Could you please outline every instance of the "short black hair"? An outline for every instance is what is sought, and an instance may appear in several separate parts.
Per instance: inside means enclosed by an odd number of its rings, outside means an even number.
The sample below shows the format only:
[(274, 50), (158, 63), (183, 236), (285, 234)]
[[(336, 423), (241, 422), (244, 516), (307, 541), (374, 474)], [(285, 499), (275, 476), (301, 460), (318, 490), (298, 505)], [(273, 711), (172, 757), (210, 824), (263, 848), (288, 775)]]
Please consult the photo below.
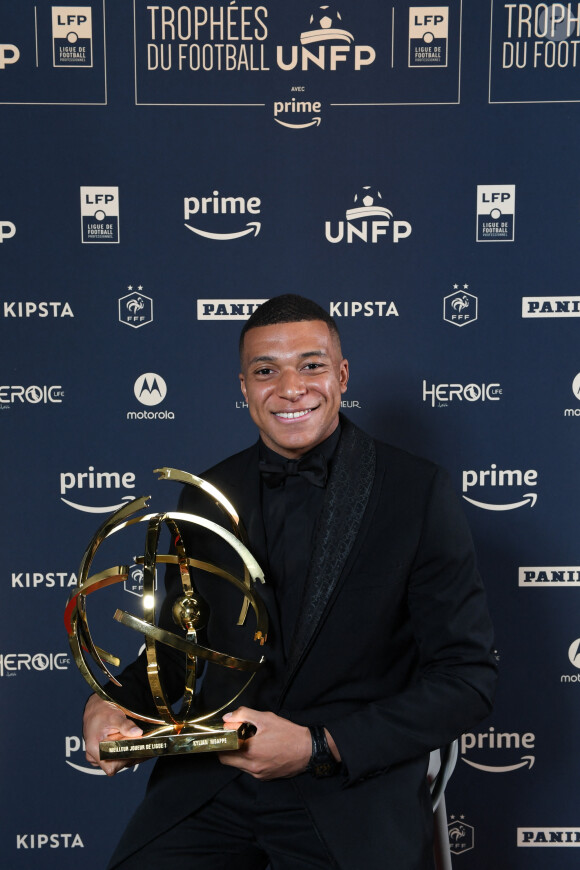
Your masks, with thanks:
[(284, 294), (268, 299), (257, 308), (246, 322), (241, 332), (239, 346), (240, 357), (242, 355), (245, 336), (248, 331), (254, 328), (285, 323), (319, 320), (327, 324), (330, 332), (340, 345), (340, 334), (335, 321), (328, 312), (315, 302), (305, 297), (294, 294)]

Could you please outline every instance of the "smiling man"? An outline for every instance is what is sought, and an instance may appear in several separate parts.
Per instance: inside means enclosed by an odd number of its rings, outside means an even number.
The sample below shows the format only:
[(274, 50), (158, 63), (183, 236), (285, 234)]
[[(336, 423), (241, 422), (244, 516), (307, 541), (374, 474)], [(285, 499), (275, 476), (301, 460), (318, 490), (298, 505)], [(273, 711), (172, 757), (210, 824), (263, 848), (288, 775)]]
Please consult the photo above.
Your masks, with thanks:
[[(241, 388), (260, 436), (256, 443), (203, 474), (235, 504), (248, 532), (250, 547), (266, 573), (265, 599), (271, 624), (266, 665), (224, 718), (229, 726), (250, 721), (256, 731), (237, 751), (158, 759), (145, 798), (127, 829), (109, 866), (130, 870), (222, 870), (226, 869), (319, 870), (332, 867), (347, 870), (432, 870), (432, 808), (426, 777), (429, 751), (450, 742), (490, 712), (495, 680), (491, 627), (468, 529), (446, 474), (431, 463), (374, 440), (339, 413), (349, 374), (335, 323), (315, 302), (288, 294), (266, 301), (245, 324), (240, 341)], [(113, 775), (124, 762), (99, 762), (97, 742), (113, 734), (134, 735), (141, 731), (116, 708), (93, 695), (85, 710), (87, 758)], [(121, 673), (117, 699), (133, 710), (147, 702), (146, 662), (139, 660)], [(252, 642), (250, 626), (227, 627), (219, 617), (208, 625), (206, 643), (220, 648)], [(177, 572), (169, 567), (166, 578), (167, 595), (161, 619), (170, 624), (171, 605), (181, 589)], [(221, 688), (219, 678), (202, 683), (202, 709), (210, 709)], [(185, 488), (179, 509), (199, 513), (196, 493)]]

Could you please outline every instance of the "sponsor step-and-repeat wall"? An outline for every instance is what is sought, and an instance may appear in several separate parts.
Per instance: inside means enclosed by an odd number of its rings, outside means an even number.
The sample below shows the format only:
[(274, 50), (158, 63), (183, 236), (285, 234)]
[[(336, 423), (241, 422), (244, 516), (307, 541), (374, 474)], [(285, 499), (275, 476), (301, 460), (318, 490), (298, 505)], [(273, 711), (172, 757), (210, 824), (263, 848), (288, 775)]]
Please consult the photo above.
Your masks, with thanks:
[[(211, 2), (88, 0), (78, 5), (36, 0), (2, 0), (0, 7), (0, 291), (3, 557), (0, 620), (0, 694), (2, 701), (2, 856), (10, 868), (101, 868), (144, 789), (151, 762), (110, 780), (85, 762), (80, 717), (88, 692), (69, 651), (62, 615), (85, 547), (105, 516), (134, 497), (150, 494), (154, 511), (175, 507), (179, 486), (157, 480), (152, 471), (164, 465), (199, 473), (256, 436), (238, 385), (237, 338), (244, 320), (269, 296), (296, 291), (318, 300), (337, 320), (352, 373), (343, 411), (371, 433), (448, 467), (474, 534), (494, 620), (501, 677), (495, 711), (479, 728), (460, 737), (458, 766), (447, 791), (449, 838), (457, 870), (567, 870), (580, 861), (580, 814), (575, 799), (580, 757), (580, 540), (578, 532), (580, 407), (579, 290), (575, 260), (580, 238), (580, 173), (578, 167), (580, 79), (580, 4), (452, 0), (441, 6), (386, 0)], [(134, 563), (115, 605), (139, 614), (142, 572)], [(122, 661), (131, 660), (142, 640), (123, 636)], [(141, 546), (119, 542), (128, 560)]]

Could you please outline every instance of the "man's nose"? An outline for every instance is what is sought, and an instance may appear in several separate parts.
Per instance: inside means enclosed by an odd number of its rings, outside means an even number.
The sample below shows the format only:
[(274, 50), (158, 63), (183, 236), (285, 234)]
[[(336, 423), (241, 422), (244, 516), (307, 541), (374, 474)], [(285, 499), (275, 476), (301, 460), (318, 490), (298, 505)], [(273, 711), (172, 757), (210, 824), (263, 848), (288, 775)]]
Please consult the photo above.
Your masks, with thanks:
[(302, 395), (306, 392), (306, 387), (303, 378), (299, 372), (289, 370), (282, 373), (279, 382), (279, 395), (289, 399), (294, 399)]

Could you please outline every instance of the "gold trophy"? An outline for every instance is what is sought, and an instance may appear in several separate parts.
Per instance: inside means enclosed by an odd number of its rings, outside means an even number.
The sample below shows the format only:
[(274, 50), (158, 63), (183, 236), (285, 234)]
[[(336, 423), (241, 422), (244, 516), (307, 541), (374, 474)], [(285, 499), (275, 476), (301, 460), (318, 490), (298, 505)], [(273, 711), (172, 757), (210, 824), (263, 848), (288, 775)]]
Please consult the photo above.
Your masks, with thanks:
[[(233, 506), (220, 491), (206, 481), (189, 473), (170, 468), (155, 469), (162, 479), (176, 480), (196, 487), (207, 494), (230, 520), (232, 532), (201, 516), (183, 512), (151, 513), (136, 515), (147, 506), (150, 496), (135, 499), (112, 514), (95, 533), (80, 564), (77, 589), (70, 597), (65, 610), (65, 623), (74, 659), (82, 675), (96, 694), (120, 708), (128, 717), (150, 723), (156, 727), (139, 737), (100, 742), (100, 759), (137, 759), (163, 755), (238, 749), (240, 740), (251, 736), (252, 726), (244, 724), (238, 730), (226, 729), (218, 714), (233, 704), (247, 687), (265, 660), (264, 656), (254, 661), (214, 650), (198, 643), (197, 633), (208, 623), (209, 607), (196, 590), (190, 572), (192, 567), (233, 584), (243, 595), (238, 625), (243, 625), (251, 604), (256, 620), (254, 639), (261, 647), (267, 642), (268, 620), (266, 609), (256, 590), (256, 582), (264, 583), (263, 572), (246, 545), (247, 539), (243, 526)], [(129, 574), (129, 565), (116, 566), (89, 576), (91, 565), (98, 549), (107, 537), (136, 523), (147, 523), (145, 553), (133, 561), (143, 566), (143, 616), (139, 617), (118, 609), (113, 615), (116, 621), (144, 635), (147, 664), (147, 675), (157, 717), (127, 708), (109, 696), (94, 676), (91, 662), (115, 685), (122, 686), (106, 665), (120, 666), (120, 659), (95, 645), (90, 633), (86, 609), (87, 596), (107, 586), (125, 581)], [(250, 674), (243, 687), (216, 709), (200, 712), (196, 705), (196, 686), (198, 659)], [(186, 552), (179, 524), (195, 524), (220, 537), (237, 552), (243, 564), (243, 579), (213, 564), (190, 557)], [(183, 591), (173, 604), (173, 619), (182, 632), (178, 634), (157, 626), (155, 611), (155, 580), (157, 563), (172, 563), (178, 566)], [(175, 714), (165, 692), (162, 673), (157, 658), (156, 644), (165, 644), (185, 654), (186, 676), (180, 711)], [(163, 523), (169, 528), (175, 542), (175, 554), (163, 555), (157, 553), (160, 531)]]

